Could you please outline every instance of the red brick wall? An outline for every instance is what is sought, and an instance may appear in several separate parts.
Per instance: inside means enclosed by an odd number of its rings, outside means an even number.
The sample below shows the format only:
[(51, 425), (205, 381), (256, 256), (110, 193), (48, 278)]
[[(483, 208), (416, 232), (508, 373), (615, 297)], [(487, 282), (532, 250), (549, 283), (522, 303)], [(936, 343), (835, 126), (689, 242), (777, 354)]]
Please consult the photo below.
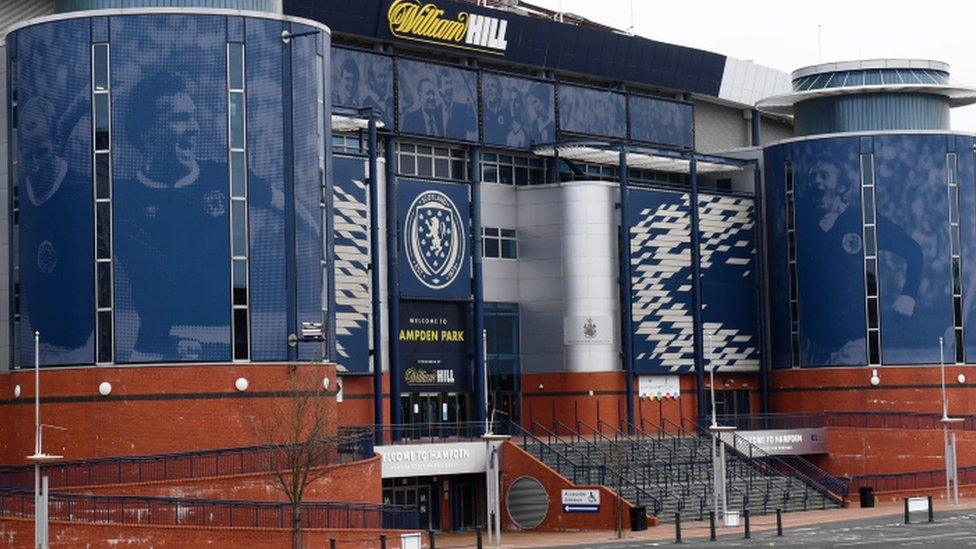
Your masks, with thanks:
[[(502, 472), (500, 481), (502, 498), (502, 525), (507, 530), (519, 529), (510, 519), (505, 503), (509, 489), (516, 480), (523, 476), (530, 476), (538, 480), (548, 493), (549, 499), (549, 509), (543, 523), (533, 531), (614, 530), (616, 523), (616, 494), (604, 487), (575, 485), (533, 457), (511, 442), (502, 444), (500, 461)], [(561, 490), (572, 488), (595, 488), (600, 490), (601, 508), (600, 513), (563, 513), (561, 506)], [(629, 513), (631, 505), (622, 499), (620, 509), (624, 529), (630, 529)], [(652, 520), (649, 516), (649, 526), (654, 525)]]
[[(66, 548), (85, 547), (91, 549), (125, 547), (156, 547), (193, 549), (200, 547), (291, 547), (291, 532), (287, 529), (175, 527), (51, 522), (49, 536), (52, 548)], [(329, 539), (336, 539), (338, 548), (376, 549), (380, 547), (379, 535), (387, 534), (387, 548), (399, 549), (401, 531), (362, 530), (305, 530), (303, 534), (303, 546), (308, 547), (329, 547)], [(0, 537), (8, 547), (30, 548), (33, 543), (33, 519), (19, 519), (5, 518), (0, 521)]]
[[(340, 425), (345, 426), (355, 426), (374, 425), (373, 376), (343, 376), (343, 401), (338, 404), (338, 414)], [(383, 424), (389, 424), (390, 411), (389, 388), (389, 374), (383, 374), (383, 390), (384, 394), (383, 409)]]
[[(866, 411), (891, 412), (942, 412), (939, 366), (919, 366), (915, 367), (877, 367), (881, 384), (873, 387), (869, 382), (872, 368), (831, 368), (775, 371), (769, 373), (771, 407), (773, 412)], [(950, 403), (949, 414), (976, 414), (976, 378), (971, 371), (971, 367), (951, 365), (946, 367), (947, 391)], [(959, 384), (956, 377), (960, 374), (967, 374), (966, 384)]]
[[(100, 495), (117, 495), (258, 501), (288, 501), (277, 487), (272, 476), (267, 474), (240, 475), (179, 480), (60, 489), (58, 491)], [(376, 456), (364, 461), (321, 468), (322, 476), (306, 488), (305, 501), (328, 501), (382, 504), (382, 484), (380, 456)]]
[[(627, 376), (622, 372), (595, 372), (591, 373), (568, 373), (528, 374), (522, 376), (523, 405), (522, 410), (522, 424), (528, 428), (534, 421), (550, 429), (556, 420), (572, 428), (578, 419), (595, 428), (598, 420), (617, 427), (626, 416), (625, 385)], [(642, 419), (646, 428), (653, 429), (660, 425), (662, 414), (671, 423), (680, 425), (684, 417), (686, 427), (691, 425), (688, 420), (693, 421), (697, 415), (697, 403), (696, 380), (694, 375), (681, 375), (680, 379), (681, 397), (677, 400), (659, 401), (634, 397), (635, 424), (640, 424)], [(752, 410), (759, 412), (761, 406), (758, 375), (749, 373), (731, 373), (716, 375), (716, 390), (750, 390)], [(638, 392), (638, 383), (635, 375), (634, 392)], [(706, 378), (706, 391), (711, 386)]]
[[(44, 430), (44, 451), (62, 455), (69, 460), (111, 456), (146, 455), (194, 450), (244, 446), (264, 443), (254, 434), (253, 418), (268, 410), (275, 391), (284, 389), (290, 365), (216, 364), (214, 365), (51, 369), (41, 371), (42, 422), (65, 427), (66, 431)], [(24, 463), (27, 455), (33, 453), (34, 407), (34, 379), (32, 371), (16, 371), (0, 377), (0, 464)], [(322, 364), (299, 364), (297, 368), (318, 370), (317, 374), (330, 379), (335, 390), (335, 366)], [(329, 424), (333, 434), (338, 423), (333, 395), (329, 397)], [(112, 383), (112, 393), (104, 398), (97, 389), (103, 380)], [(239, 376), (246, 378), (250, 385), (245, 392), (236, 391), (234, 383)], [(15, 385), (21, 385), (21, 397), (13, 399)]]
[[(897, 473), (944, 469), (943, 431), (930, 429), (920, 430), (837, 428), (830, 427), (828, 431), (828, 455), (811, 457), (812, 461), (830, 473), (839, 476), (857, 476), (867, 474)], [(960, 467), (976, 465), (976, 432), (957, 431), (957, 458)]]

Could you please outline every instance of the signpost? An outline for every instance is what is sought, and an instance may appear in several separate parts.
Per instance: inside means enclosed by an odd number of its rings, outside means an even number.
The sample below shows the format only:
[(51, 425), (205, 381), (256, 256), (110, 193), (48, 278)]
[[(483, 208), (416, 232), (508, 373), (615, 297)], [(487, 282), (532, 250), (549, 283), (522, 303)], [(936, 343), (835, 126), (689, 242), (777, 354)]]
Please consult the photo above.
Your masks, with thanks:
[(563, 489), (561, 492), (561, 502), (563, 512), (570, 513), (599, 513), (601, 506), (600, 490), (596, 489)]

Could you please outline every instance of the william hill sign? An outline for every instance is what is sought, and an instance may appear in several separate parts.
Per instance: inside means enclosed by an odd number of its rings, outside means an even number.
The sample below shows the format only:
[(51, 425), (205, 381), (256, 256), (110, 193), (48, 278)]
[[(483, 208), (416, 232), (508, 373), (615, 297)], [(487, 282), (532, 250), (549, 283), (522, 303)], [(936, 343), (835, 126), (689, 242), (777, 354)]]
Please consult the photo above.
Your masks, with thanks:
[(420, 0), (393, 0), (387, 13), (387, 20), (391, 34), (398, 38), (456, 48), (503, 55), (507, 48), (507, 30), (508, 22), (504, 19), (461, 11), (455, 14), (449, 14), (435, 3), (422, 4)]

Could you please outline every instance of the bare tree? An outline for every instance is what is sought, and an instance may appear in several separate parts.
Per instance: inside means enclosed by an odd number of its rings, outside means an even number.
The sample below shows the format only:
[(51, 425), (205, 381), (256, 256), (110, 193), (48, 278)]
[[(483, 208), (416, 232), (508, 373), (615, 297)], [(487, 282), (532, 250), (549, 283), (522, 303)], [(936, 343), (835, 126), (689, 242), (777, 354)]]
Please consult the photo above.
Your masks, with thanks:
[(307, 487), (324, 474), (326, 463), (333, 446), (327, 438), (327, 396), (319, 373), (298, 367), (290, 370), (284, 388), (274, 394), (269, 412), (265, 415), (254, 419), (255, 434), (269, 446), (269, 451), (264, 453), (273, 477), (275, 487), (284, 494), (290, 505), (292, 520), (292, 544), (294, 549), (300, 549), (302, 545), (302, 504)]

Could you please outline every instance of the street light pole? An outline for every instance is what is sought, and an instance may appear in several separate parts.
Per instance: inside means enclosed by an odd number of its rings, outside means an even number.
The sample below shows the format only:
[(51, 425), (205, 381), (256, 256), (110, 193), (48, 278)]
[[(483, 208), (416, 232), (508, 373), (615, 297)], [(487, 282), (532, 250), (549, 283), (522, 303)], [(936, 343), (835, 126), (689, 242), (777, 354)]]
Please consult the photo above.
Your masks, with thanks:
[[(725, 521), (727, 516), (727, 508), (728, 504), (726, 490), (725, 445), (721, 437), (722, 432), (729, 432), (735, 430), (735, 426), (721, 426), (717, 423), (714, 370), (712, 334), (707, 335), (708, 345), (708, 361), (710, 381), (711, 411), (711, 424), (709, 428), (713, 436), (712, 452), (713, 468), (713, 502), (715, 515)], [(721, 509), (721, 515), (718, 514)]]
[(946, 483), (946, 502), (952, 497), (953, 503), (959, 505), (956, 454), (956, 437), (954, 432), (950, 438), (949, 427), (951, 423), (963, 422), (963, 418), (953, 418), (948, 416), (948, 401), (945, 382), (944, 343), (943, 337), (939, 337), (941, 384), (941, 391), (943, 410), (941, 421), (943, 425), (944, 440)]
[(34, 510), (35, 520), (35, 549), (48, 549), (49, 545), (48, 526), (48, 487), (47, 477), (41, 478), (40, 471), (41, 464), (55, 461), (62, 458), (62, 456), (44, 454), (42, 446), (42, 431), (43, 425), (40, 419), (40, 408), (39, 343), (40, 331), (34, 331), (34, 350), (35, 358), (34, 362), (35, 384), (35, 446), (33, 455), (27, 456), (28, 460), (34, 462), (35, 482), (35, 506)]

